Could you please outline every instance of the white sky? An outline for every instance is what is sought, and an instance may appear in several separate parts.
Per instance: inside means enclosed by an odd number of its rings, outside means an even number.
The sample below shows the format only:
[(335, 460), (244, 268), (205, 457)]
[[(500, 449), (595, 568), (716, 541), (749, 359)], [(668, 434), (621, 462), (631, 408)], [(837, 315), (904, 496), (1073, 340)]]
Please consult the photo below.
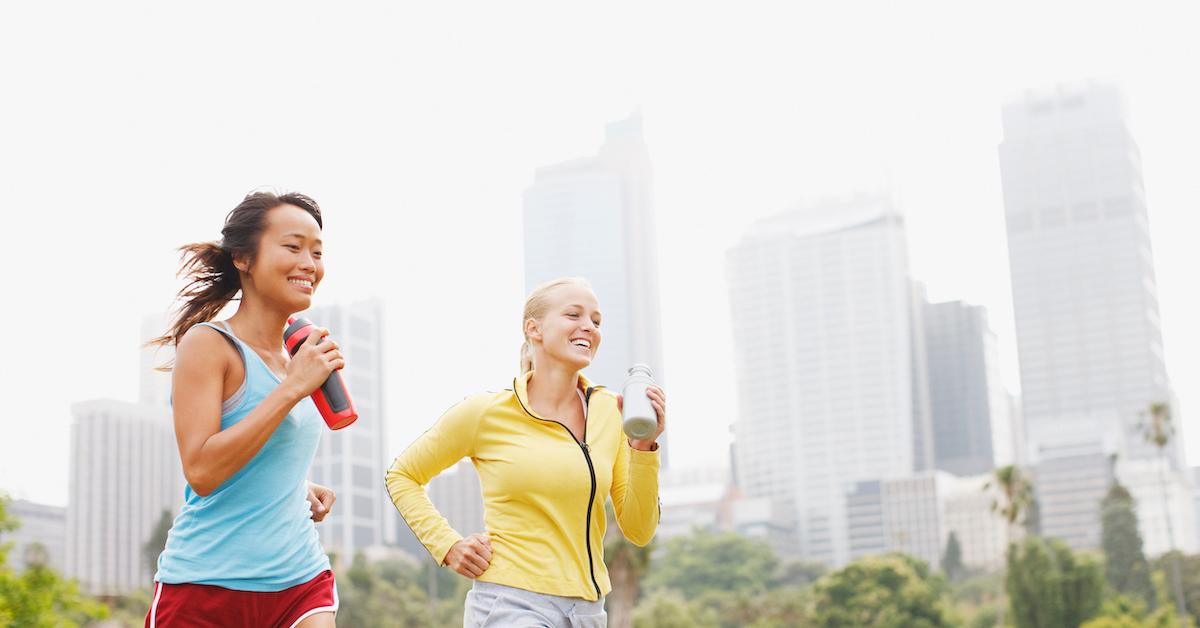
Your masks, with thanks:
[(1200, 462), (1200, 432), (1187, 409), (1200, 403), (1200, 301), (1188, 272), (1200, 267), (1192, 229), (1200, 191), (1200, 89), (1196, 76), (1200, 42), (1181, 5), (1077, 3), (826, 3), (810, 8), (738, 2), (719, 10), (698, 4), (436, 3), (286, 3), (278, 4), (6, 3), (0, 9), (0, 187), (7, 267), (0, 322), (5, 341), (0, 396), (6, 403), (0, 435), (0, 491), (59, 505), (67, 502), (70, 402), (99, 397), (136, 400), (140, 319), (171, 305), (178, 244), (217, 238), (224, 215), (252, 188), (266, 186), (312, 194), (326, 211), (327, 272), (318, 303), (380, 295), (388, 304), (389, 443), (397, 452), (455, 401), (473, 391), (504, 386), (515, 369), (523, 291), (521, 194), (538, 166), (595, 152), (603, 139), (603, 125), (640, 106), (654, 168), (673, 465), (725, 464), (729, 424), (736, 412), (724, 255), (751, 221), (809, 198), (891, 188), (908, 214), (912, 269), (934, 299), (962, 299), (985, 305), (1001, 338), (1008, 383), (1017, 384), (997, 152), (1001, 105), (1027, 88), (1097, 76), (1124, 87), (1133, 131), (1143, 156), (1169, 372), (1182, 400), (1189, 459)]

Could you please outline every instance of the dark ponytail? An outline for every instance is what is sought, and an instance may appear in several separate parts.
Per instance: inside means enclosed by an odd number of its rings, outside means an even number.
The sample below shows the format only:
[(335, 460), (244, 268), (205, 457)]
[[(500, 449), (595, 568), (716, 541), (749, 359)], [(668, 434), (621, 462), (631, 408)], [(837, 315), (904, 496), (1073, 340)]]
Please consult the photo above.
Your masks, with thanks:
[(246, 196), (243, 201), (227, 215), (220, 241), (188, 244), (180, 247), (181, 261), (179, 276), (187, 279), (187, 283), (177, 296), (181, 303), (168, 332), (147, 344), (177, 346), (183, 335), (194, 325), (211, 320), (237, 295), (241, 288), (239, 272), (234, 263), (235, 259), (243, 260), (248, 264), (253, 264), (261, 236), (266, 226), (266, 215), (268, 211), (282, 205), (292, 205), (304, 210), (314, 217), (319, 226), (323, 228), (321, 211), (315, 200), (303, 194), (293, 193), (278, 195), (268, 192), (255, 192)]

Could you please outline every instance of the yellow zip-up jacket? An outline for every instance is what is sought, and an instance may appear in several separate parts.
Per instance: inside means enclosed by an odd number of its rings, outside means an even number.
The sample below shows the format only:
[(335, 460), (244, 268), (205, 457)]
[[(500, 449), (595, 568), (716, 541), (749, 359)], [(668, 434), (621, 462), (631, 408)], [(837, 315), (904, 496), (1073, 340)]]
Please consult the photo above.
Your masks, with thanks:
[(588, 411), (583, 442), (578, 441), (564, 424), (536, 415), (529, 406), (526, 385), (532, 373), (516, 378), (512, 390), (472, 395), (449, 410), (394, 461), (385, 478), (390, 497), (412, 530), (440, 565), (453, 544), (462, 538), (435, 509), (423, 488), (435, 475), (469, 456), (480, 477), (486, 525), (493, 553), (491, 564), (478, 580), (548, 594), (595, 600), (612, 589), (603, 557), (603, 539), (606, 527), (605, 500), (611, 496), (620, 529), (631, 542), (643, 547), (652, 539), (659, 520), (658, 481), (659, 453), (633, 450), (624, 434), (616, 394), (593, 386), (581, 376)]

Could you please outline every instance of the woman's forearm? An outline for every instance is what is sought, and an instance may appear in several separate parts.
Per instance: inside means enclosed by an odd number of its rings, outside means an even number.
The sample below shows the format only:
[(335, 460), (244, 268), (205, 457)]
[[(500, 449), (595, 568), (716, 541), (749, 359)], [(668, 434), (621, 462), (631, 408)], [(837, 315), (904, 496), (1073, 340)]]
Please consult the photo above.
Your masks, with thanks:
[(184, 467), (189, 485), (201, 496), (206, 496), (239, 471), (260, 451), (286, 416), (304, 395), (295, 391), (284, 383), (273, 390), (241, 421), (208, 437), (190, 461), (185, 461)]

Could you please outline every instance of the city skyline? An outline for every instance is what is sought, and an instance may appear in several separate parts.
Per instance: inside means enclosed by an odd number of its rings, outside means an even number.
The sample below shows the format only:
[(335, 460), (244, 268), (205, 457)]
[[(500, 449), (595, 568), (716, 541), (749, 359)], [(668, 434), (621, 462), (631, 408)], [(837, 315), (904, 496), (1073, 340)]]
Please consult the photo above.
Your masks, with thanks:
[[(336, 88), (290, 104), (228, 103), (227, 93), (258, 86), (263, 66), (240, 69), (238, 50), (199, 55), (200, 41), (140, 34), (113, 16), (83, 8), (53, 32), (96, 51), (84, 60), (18, 33), (4, 39), (5, 53), (40, 58), (43, 65), (17, 71), (15, 89), (40, 97), (8, 104), (0, 166), (10, 177), (9, 201), (30, 221), (28, 233), (61, 235), (61, 254), (40, 237), (17, 238), (14, 255), (37, 269), (13, 275), (10, 292), (39, 298), (4, 305), (0, 314), (31, 377), (5, 378), (15, 417), (0, 451), (0, 488), (39, 503), (65, 503), (69, 403), (92, 398), (136, 399), (138, 320), (169, 305), (178, 244), (216, 237), (221, 218), (247, 190), (266, 184), (309, 192), (326, 207), (330, 270), (317, 305), (379, 296), (389, 309), (388, 386), (393, 405), (387, 450), (396, 453), (453, 402), (472, 392), (500, 386), (514, 374), (522, 289), (519, 201), (535, 167), (594, 148), (600, 123), (619, 118), (640, 102), (655, 170), (666, 360), (670, 377), (672, 444), (673, 465), (691, 466), (724, 457), (735, 407), (732, 383), (731, 336), (720, 257), (750, 222), (806, 199), (890, 185), (909, 220), (913, 276), (927, 284), (932, 300), (960, 300), (986, 306), (997, 328), (1006, 381), (1013, 390), (1016, 370), (997, 164), (1001, 104), (1027, 88), (1090, 76), (1116, 76), (1125, 89), (1144, 165), (1168, 374), (1178, 390), (1185, 421), (1200, 380), (1200, 361), (1186, 351), (1200, 343), (1188, 321), (1200, 315), (1185, 269), (1200, 266), (1187, 234), (1195, 191), (1198, 94), (1184, 76), (1197, 44), (1163, 13), (1088, 12), (1089, 32), (1072, 31), (1074, 45), (1064, 52), (1058, 34), (1078, 16), (1065, 9), (1047, 8), (1043, 27), (1025, 27), (1020, 12), (964, 21), (959, 32), (923, 31), (920, 9), (863, 25), (865, 35), (893, 53), (888, 60), (850, 49), (820, 30), (859, 18), (833, 10), (799, 22), (750, 16), (734, 20), (698, 9), (692, 17), (710, 31), (752, 23), (764, 32), (725, 60), (700, 33), (679, 32), (679, 53), (659, 51), (652, 33), (675, 16), (649, 7), (624, 49), (612, 52), (596, 34), (572, 41), (564, 35), (498, 53), (484, 70), (549, 64), (565, 83), (547, 88), (543, 71), (507, 73), (487, 80), (468, 56), (448, 56), (435, 72), (371, 62), (345, 70), (327, 46), (349, 41), (337, 32), (311, 51), (303, 49), (278, 79), (308, 85), (321, 80)], [(384, 37), (396, 23), (380, 19), (351, 43), (371, 58), (414, 58), (422, 47), (438, 49), (434, 34)], [(530, 96), (477, 107), (469, 90), (439, 77), (454, 72)], [(447, 106), (411, 104), (407, 91), (366, 80), (385, 75), (445, 92)], [(367, 108), (335, 133), (307, 126), (350, 100)], [(85, 316), (102, 331), (85, 349), (68, 348), (65, 332)], [(83, 109), (72, 98), (76, 85), (115, 97)], [(337, 18), (318, 28), (281, 15), (280, 21), (300, 32), (349, 26)], [(1200, 433), (1184, 424), (1189, 460), (1200, 458)], [(79, 272), (103, 267), (106, 281), (79, 281)], [(37, 6), (17, 9), (31, 21), (52, 19)], [(543, 59), (544, 42), (563, 47), (562, 59)], [(657, 80), (668, 66), (679, 69), (669, 89)], [(497, 44), (485, 29), (467, 25), (470, 36)], [(65, 77), (60, 86), (36, 81), (46, 71)], [(214, 67), (193, 84), (182, 71)], [(242, 52), (264, 54), (266, 44), (246, 43)], [(146, 58), (140, 45), (153, 45), (164, 53)], [(1004, 47), (1014, 32), (1022, 33), (1022, 46)], [(217, 22), (204, 32), (242, 28)], [(436, 11), (429, 20), (455, 23)]]

